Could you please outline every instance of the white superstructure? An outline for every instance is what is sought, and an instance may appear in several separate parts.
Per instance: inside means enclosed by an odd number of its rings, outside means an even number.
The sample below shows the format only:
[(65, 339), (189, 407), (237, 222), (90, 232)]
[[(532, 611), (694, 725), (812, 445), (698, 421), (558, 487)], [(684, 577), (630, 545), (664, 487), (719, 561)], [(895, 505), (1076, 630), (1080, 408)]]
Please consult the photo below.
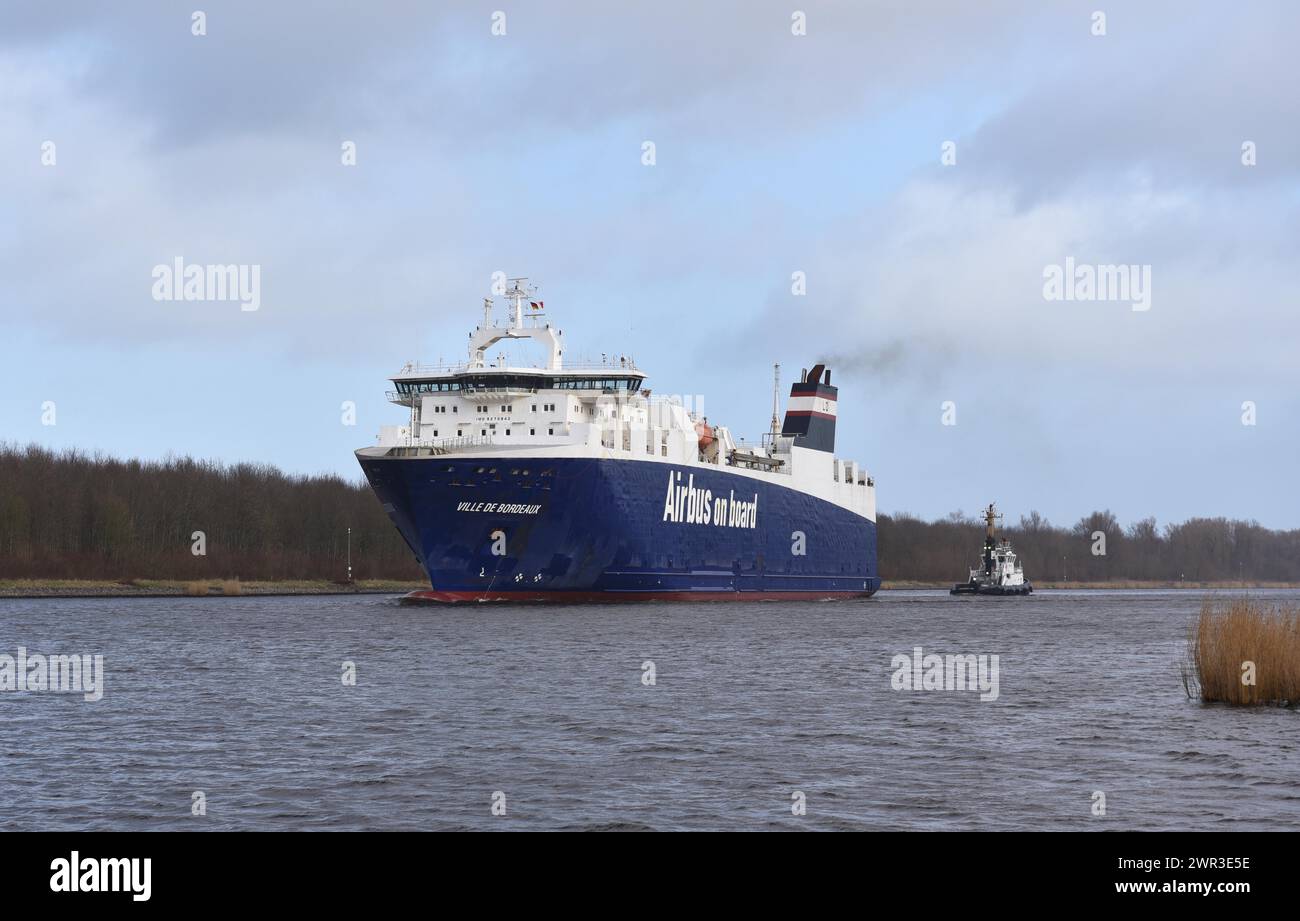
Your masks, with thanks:
[[(390, 401), (407, 409), (407, 423), (382, 427), (376, 447), (361, 450), (360, 455), (402, 457), (451, 454), (502, 458), (585, 457), (647, 461), (682, 467), (725, 467), (729, 472), (784, 486), (824, 499), (875, 521), (875, 481), (860, 464), (800, 445), (801, 435), (783, 434), (775, 427), (757, 445), (737, 440), (727, 426), (715, 425), (680, 398), (656, 396), (642, 386), (646, 375), (631, 356), (608, 354), (597, 360), (566, 360), (564, 333), (547, 322), (543, 304), (525, 278), (515, 278), (504, 295), (509, 316), (501, 323), (494, 299), (484, 299), (482, 323), (469, 335), (467, 362), (426, 366), (409, 363), (394, 378)], [(513, 364), (490, 350), (500, 342), (528, 339), (542, 347), (545, 359), (538, 365)], [(835, 398), (792, 396), (786, 413), (835, 420)], [(812, 381), (807, 388), (834, 392), (828, 384)]]
[(1021, 563), (1012, 549), (1008, 539), (1004, 538), (991, 550), (991, 570), (986, 573), (982, 567), (970, 569), (970, 580), (1000, 587), (1015, 587), (1024, 585), (1025, 581)]

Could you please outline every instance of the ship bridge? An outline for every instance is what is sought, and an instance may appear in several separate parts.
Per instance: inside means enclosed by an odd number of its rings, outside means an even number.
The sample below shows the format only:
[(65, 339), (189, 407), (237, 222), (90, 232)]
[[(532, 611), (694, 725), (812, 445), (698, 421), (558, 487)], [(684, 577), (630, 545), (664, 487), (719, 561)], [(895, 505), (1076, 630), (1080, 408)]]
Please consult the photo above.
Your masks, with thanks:
[[(611, 404), (627, 408), (650, 397), (642, 388), (646, 375), (630, 355), (605, 353), (596, 358), (565, 359), (563, 333), (545, 320), (543, 304), (525, 278), (515, 278), (506, 293), (510, 306), (509, 317), (502, 323), (493, 318), (493, 298), (485, 298), (482, 323), (469, 334), (468, 360), (459, 363), (430, 365), (409, 363), (391, 378), (393, 389), (387, 392), (388, 400), (409, 410), (407, 425), (381, 427), (379, 445), (411, 448), (489, 445), (521, 450), (544, 446), (578, 446), (599, 443), (599, 430), (611, 420)], [(530, 364), (489, 353), (498, 342), (535, 341), (545, 348), (542, 362)]]
[[(563, 332), (545, 321), (544, 304), (526, 278), (513, 278), (505, 295), (510, 305), (510, 317), (504, 326), (493, 318), (494, 299), (484, 298), (483, 322), (470, 334), (468, 362), (456, 364), (421, 365), (410, 363), (391, 379), (396, 389), (388, 393), (389, 400), (400, 405), (411, 406), (420, 396), (440, 394), (454, 395), (469, 400), (486, 400), (542, 394), (551, 391), (578, 391), (579, 395), (637, 393), (646, 377), (630, 356), (605, 354), (598, 360), (584, 359), (564, 364)], [(547, 354), (543, 365), (524, 366), (507, 364), (504, 353), (490, 363), (488, 353), (497, 342), (527, 340), (542, 344)]]
[(539, 373), (539, 369), (508, 367), (475, 370), (466, 365), (436, 370), (414, 367), (392, 378), (395, 390), (388, 392), (389, 401), (408, 407), (413, 398), (433, 394), (455, 395), (467, 399), (487, 398), (492, 399), (502, 396), (527, 396), (551, 391), (578, 392), (574, 395), (613, 395), (639, 392), (645, 377), (645, 373), (626, 363), (622, 367), (605, 364), (588, 368), (575, 367), (559, 373)]

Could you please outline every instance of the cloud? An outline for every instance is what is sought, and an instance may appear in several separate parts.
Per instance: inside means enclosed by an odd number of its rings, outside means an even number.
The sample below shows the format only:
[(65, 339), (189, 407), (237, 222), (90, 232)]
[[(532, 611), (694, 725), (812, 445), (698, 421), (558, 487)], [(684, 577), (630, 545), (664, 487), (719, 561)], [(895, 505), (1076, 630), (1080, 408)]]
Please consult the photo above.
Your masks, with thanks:
[[(1139, 177), (1156, 189), (1226, 188), (1245, 192), (1280, 183), (1294, 183), (1300, 166), (1300, 97), (1277, 89), (1300, 81), (1291, 37), (1300, 29), (1300, 7), (1283, 3), (1259, 4), (1192, 17), (1175, 5), (1153, 2), (1112, 14), (1106, 37), (1056, 33), (1048, 49), (1060, 59), (1005, 110), (989, 120), (970, 138), (964, 163), (982, 177), (1011, 181), (1026, 198), (1049, 197), (1064, 186), (1114, 185), (1117, 180)], [(1242, 169), (1241, 145), (1249, 139), (1268, 152), (1269, 169)]]
[[(1176, 195), (1154, 196), (1130, 185), (1102, 194), (1060, 196), (1025, 209), (1017, 203), (1014, 189), (978, 190), (956, 183), (915, 180), (886, 204), (829, 230), (822, 238), (818, 262), (809, 269), (809, 289), (822, 294), (804, 299), (777, 294), (766, 312), (749, 326), (753, 333), (784, 327), (781, 318), (794, 309), (801, 319), (792, 336), (809, 354), (832, 355), (840, 364), (894, 378), (904, 371), (926, 377), (960, 360), (978, 366), (990, 360), (1033, 367), (1074, 362), (1096, 370), (1137, 369), (1168, 374), (1199, 374), (1239, 367), (1245, 354), (1255, 369), (1287, 374), (1293, 365), (1286, 344), (1300, 334), (1300, 318), (1286, 306), (1289, 269), (1272, 247), (1224, 246), (1226, 228), (1245, 228), (1251, 238), (1280, 240), (1295, 213), (1279, 213), (1264, 201)], [(1152, 304), (1150, 312), (1134, 312), (1128, 303), (1047, 301), (1043, 296), (1044, 267), (1063, 264), (1068, 256), (1082, 263), (1152, 265)], [(1116, 217), (1141, 214), (1131, 225)]]
[[(801, 4), (809, 19), (807, 36), (792, 38), (790, 4), (768, 0), (728, 0), (707, 5), (678, 0), (639, 7), (584, 0), (521, 6), (506, 12), (507, 35), (494, 37), (489, 27), (500, 4), (479, 0), (453, 5), (392, 2), (361, 8), (342, 0), (314, 3), (310, 10), (249, 0), (212, 5), (203, 38), (190, 35), (190, 12), (158, 0), (114, 7), (88, 1), (80, 4), (10, 6), (0, 12), (0, 47), (47, 50), (78, 61), (79, 89), (111, 102), (130, 117), (152, 123), (158, 144), (195, 144), (232, 131), (255, 133), (406, 122), (410, 133), (470, 146), (480, 139), (591, 129), (630, 118), (659, 125), (676, 120), (684, 131), (762, 137), (774, 109), (780, 126), (806, 126), (980, 57), (995, 58), (1009, 27), (1034, 19), (1032, 5), (996, 0), (975, 7), (961, 0), (940, 0), (922, 7), (899, 0), (867, 6), (842, 0)], [(735, 118), (717, 119), (724, 106)]]
[[(61, 336), (109, 341), (267, 338), (320, 353), (355, 344), (359, 322), (380, 329), (452, 318), (451, 304), (472, 304), (505, 255), (592, 279), (739, 276), (757, 254), (775, 264), (817, 249), (841, 301), (871, 327), (901, 313), (910, 319), (891, 334), (913, 353), (925, 337), (938, 362), (973, 333), (958, 308), (990, 294), (1022, 306), (1042, 265), (1067, 253), (1163, 264), (1193, 250), (1212, 265), (1263, 257), (1187, 237), (1220, 221), (1256, 228), (1254, 247), (1275, 239), (1273, 188), (1291, 170), (1295, 98), (1266, 88), (1297, 82), (1280, 37), (1252, 43), (1261, 19), (1229, 11), (1208, 29), (1167, 2), (1112, 16), (1107, 37), (1092, 38), (1085, 5), (809, 3), (807, 37), (790, 36), (788, 5), (776, 3), (669, 4), (625, 9), (589, 1), (510, 11), (506, 38), (490, 35), (491, 4), (391, 4), (378, 16), (340, 2), (299, 10), (253, 3), (224, 3), (208, 11), (208, 35), (191, 36), (188, 12), (162, 4), (7, 7), (0, 15), (5, 134), (27, 145), (12, 151), (0, 187), (24, 230), (0, 261), (32, 324)], [(924, 145), (932, 167), (874, 194), (874, 152), (911, 139), (873, 136), (905, 99), (943, 111), (964, 101), (991, 109), (967, 135), (954, 117), (959, 166), (937, 176), (937, 135)], [(262, 264), (267, 306), (257, 318), (153, 302), (147, 296), (151, 268), (178, 256), (197, 262)], [(1165, 221), (1168, 203), (1213, 182), (1255, 201)], [(1253, 172), (1234, 164), (1240, 124), (1257, 127), (1265, 165)], [(29, 152), (45, 137), (59, 142), (60, 167), (43, 171)], [(659, 142), (663, 162), (651, 178), (634, 159), (647, 136)], [(875, 194), (868, 206), (827, 214), (837, 196), (818, 174), (830, 169), (845, 204)], [(1259, 13), (1279, 37), (1297, 14), (1279, 3)], [(1013, 317), (1032, 338), (1044, 312), (1035, 304)], [(359, 144), (359, 168), (338, 166), (341, 140)], [(1221, 165), (1193, 176), (1209, 151), (1222, 151)], [(864, 273), (841, 241), (867, 248)], [(1255, 91), (1225, 92), (1238, 79)]]
[[(939, 399), (957, 398), (968, 421), (1016, 407), (1018, 460), (1087, 481), (1094, 471), (1069, 465), (1107, 438), (1135, 452), (1155, 434), (1201, 459), (1169, 415), (1153, 422), (1132, 407), (1135, 399), (1177, 403), (1180, 427), (1200, 433), (1247, 398), (1261, 399), (1261, 419), (1278, 419), (1271, 394), (1292, 391), (1300, 160), (1300, 65), (1290, 46), (1300, 8), (1280, 0), (1198, 12), (1168, 0), (1112, 9), (1105, 37), (1090, 35), (1091, 2), (807, 2), (808, 36), (790, 36), (791, 5), (772, 1), (619, 5), (592, 1), (527, 4), (508, 11), (508, 36), (490, 35), (491, 3), (356, 5), (335, 0), (305, 8), (248, 2), (209, 4), (207, 37), (189, 35), (189, 10), (162, 3), (10, 4), (0, 9), (0, 292), (7, 325), (40, 348), (43, 367), (101, 354), (102, 375), (134, 390), (160, 372), (144, 355), (187, 355), (239, 373), (249, 392), (298, 392), (305, 363), (329, 371), (395, 367), (406, 358), (457, 357), (493, 270), (530, 273), (579, 348), (636, 352), (660, 392), (703, 392), (738, 425), (767, 422), (770, 361), (807, 365), (826, 358), (873, 413), (845, 431), (899, 501), (928, 514), (975, 501), (928, 488), (948, 476), (953, 432), (933, 432)], [(190, 262), (262, 265), (262, 308), (153, 301), (150, 270), (179, 256)], [(1136, 314), (1125, 304), (1044, 301), (1042, 270), (1065, 260), (1152, 266), (1153, 309)], [(1177, 508), (1189, 484), (1151, 477), (1142, 487)], [(249, 412), (275, 432), (284, 407), (271, 401)], [(204, 417), (210, 431), (253, 422), (222, 416), (219, 404)], [(58, 167), (40, 166), (40, 144), (57, 142)], [(357, 142), (358, 166), (340, 165), (341, 141)], [(793, 270), (807, 272), (808, 296), (788, 293)], [(657, 142), (658, 166), (640, 166), (640, 144)], [(1258, 144), (1258, 166), (1240, 165), (1242, 141)], [(944, 140), (957, 143), (956, 166), (938, 162)], [(1123, 491), (1135, 476), (1098, 486)]]

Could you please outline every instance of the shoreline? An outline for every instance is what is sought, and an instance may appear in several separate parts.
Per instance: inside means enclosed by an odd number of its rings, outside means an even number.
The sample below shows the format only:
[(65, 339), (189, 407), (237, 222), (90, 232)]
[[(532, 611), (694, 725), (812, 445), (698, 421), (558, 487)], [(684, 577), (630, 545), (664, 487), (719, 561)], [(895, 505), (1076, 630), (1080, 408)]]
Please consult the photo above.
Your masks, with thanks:
[(69, 598), (131, 598), (140, 597), (197, 598), (267, 596), (328, 596), (366, 594), (402, 594), (428, 587), (424, 582), (408, 582), (392, 580), (359, 580), (350, 584), (321, 580), (247, 581), (211, 579), (191, 580), (84, 580), (21, 579), (17, 580), (0, 580), (0, 599)]
[[(1175, 581), (1108, 580), (1091, 582), (1065, 581), (1032, 581), (1035, 590), (1176, 590), (1180, 589), (1206, 591), (1233, 589), (1300, 589), (1300, 583), (1290, 582), (1197, 581), (1186, 580)], [(881, 590), (907, 591), (932, 590), (950, 590), (954, 584), (949, 582), (940, 583), (906, 580), (887, 581), (882, 584)]]
[[(329, 596), (367, 594), (401, 594), (428, 589), (427, 583), (419, 581), (363, 580), (351, 584), (317, 580), (258, 581), (218, 580), (91, 580), (19, 579), (0, 581), (0, 599), (77, 598), (215, 597), (282, 596)], [(1229, 589), (1300, 589), (1300, 583), (1272, 582), (1172, 582), (1115, 580), (1100, 582), (1044, 582), (1034, 584), (1037, 590), (1168, 590), (1211, 591)], [(882, 583), (881, 591), (948, 591), (953, 584), (900, 580)]]

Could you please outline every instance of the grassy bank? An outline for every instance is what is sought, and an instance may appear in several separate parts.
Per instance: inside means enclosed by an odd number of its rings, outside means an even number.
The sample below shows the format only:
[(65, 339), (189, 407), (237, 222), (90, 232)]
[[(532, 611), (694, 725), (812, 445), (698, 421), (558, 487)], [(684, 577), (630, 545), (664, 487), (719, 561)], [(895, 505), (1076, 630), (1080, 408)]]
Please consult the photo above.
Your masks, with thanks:
[[(1193, 589), (1210, 590), (1233, 589), (1300, 589), (1300, 583), (1290, 582), (1194, 581), (1116, 580), (1080, 581), (1049, 581), (1031, 580), (1034, 589), (1108, 590), (1129, 589)], [(941, 583), (909, 580), (884, 580), (882, 589), (891, 590), (952, 589), (954, 582)]]
[(194, 597), (264, 595), (317, 595), (371, 593), (404, 593), (429, 587), (426, 583), (391, 580), (361, 580), (349, 585), (320, 580), (274, 581), (206, 580), (156, 580), (136, 579), (124, 581), (22, 579), (18, 580), (0, 580), (0, 598), (65, 597), (129, 597), (184, 596)]
[(1189, 631), (1187, 657), (1182, 670), (1184, 686), (1189, 697), (1199, 697), (1202, 701), (1247, 705), (1300, 706), (1300, 610), (1293, 606), (1270, 606), (1256, 599), (1244, 598), (1227, 601), (1206, 601)]

